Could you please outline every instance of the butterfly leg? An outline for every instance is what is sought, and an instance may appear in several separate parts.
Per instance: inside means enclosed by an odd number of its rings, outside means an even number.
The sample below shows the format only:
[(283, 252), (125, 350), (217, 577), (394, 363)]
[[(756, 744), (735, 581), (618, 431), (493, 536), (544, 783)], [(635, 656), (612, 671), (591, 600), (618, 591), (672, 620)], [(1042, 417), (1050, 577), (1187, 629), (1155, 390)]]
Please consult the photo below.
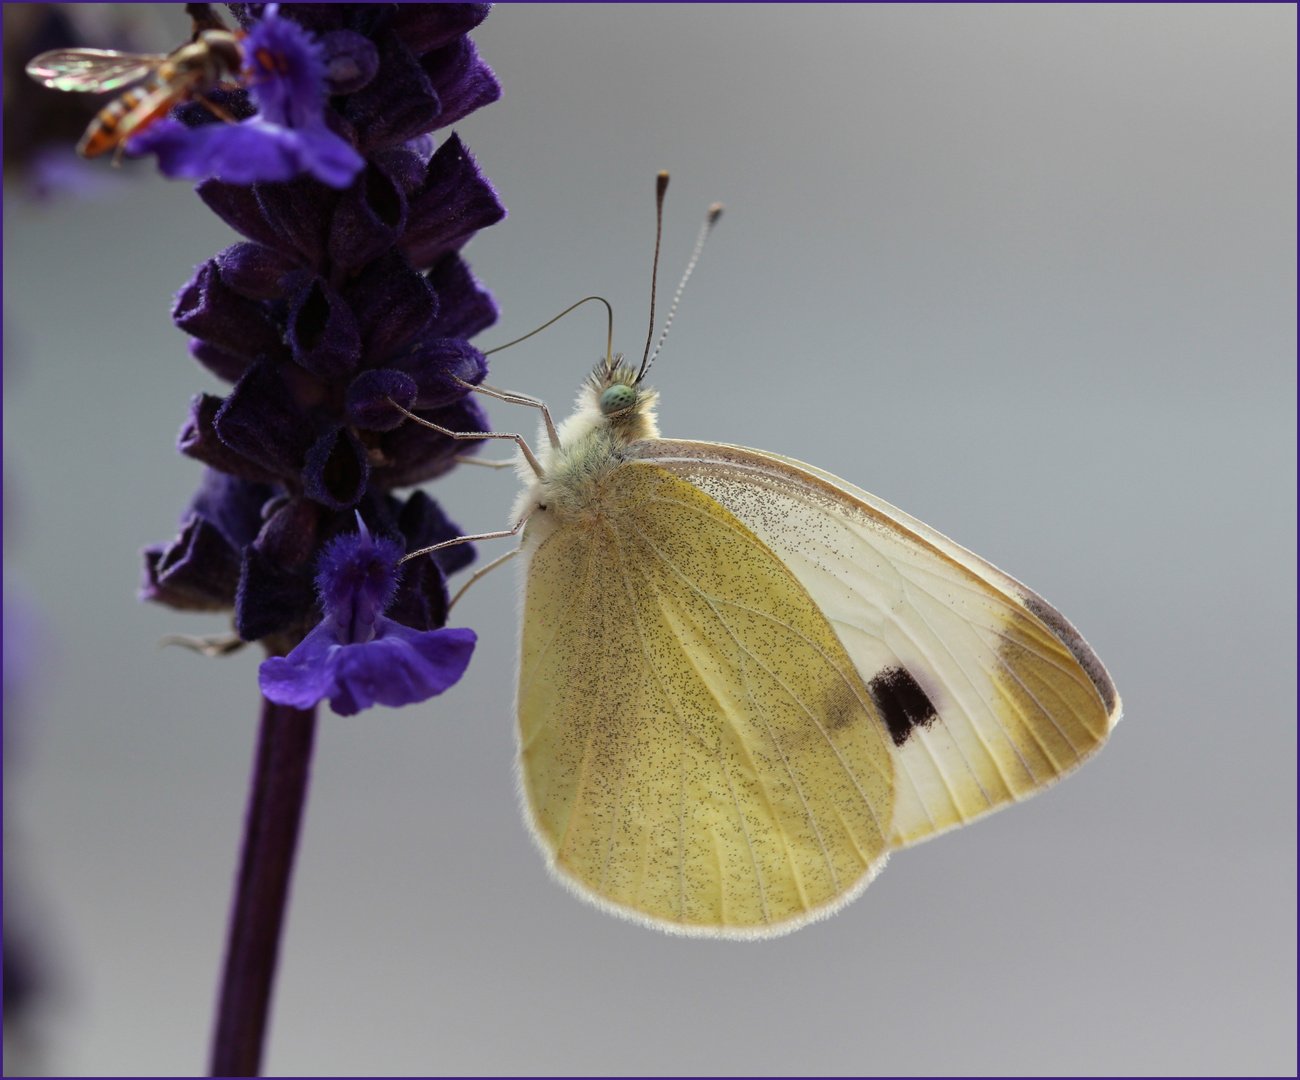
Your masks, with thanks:
[[(521, 531), (531, 515), (532, 508), (511, 529), (497, 532), (461, 536), (406, 554), (398, 561), (398, 565), (411, 559), (445, 548), (469, 542), (508, 537), (516, 535)], [(479, 576), (504, 560), (500, 559), (485, 567), (474, 576)]]
[(478, 570), (465, 582), (452, 598), (447, 606), (449, 612), (472, 585), (491, 571), (508, 561), (519, 553), (520, 548), (514, 548)]
[(491, 386), (472, 384), (453, 376), (453, 380), (468, 389), (506, 402), (537, 408), (541, 411), (548, 434), (548, 438), (553, 448), (558, 448), (560, 444), (558, 434), (547, 406), (539, 399), (517, 392), (503, 391)]
[[(480, 432), (457, 432), (421, 418), (394, 402), (391, 398), (386, 398), (390, 404), (409, 419), (449, 437), (460, 440), (497, 439), (510, 439), (516, 442), (529, 465), (539, 477), (543, 475), (543, 470), (533, 453), (522, 436), (516, 433)], [(511, 535), (510, 532), (498, 535)]]
[(457, 456), (452, 459), (459, 464), (463, 464), (472, 465), (494, 469), (514, 468), (515, 462), (511, 461), (485, 461), (477, 458), (466, 456)]

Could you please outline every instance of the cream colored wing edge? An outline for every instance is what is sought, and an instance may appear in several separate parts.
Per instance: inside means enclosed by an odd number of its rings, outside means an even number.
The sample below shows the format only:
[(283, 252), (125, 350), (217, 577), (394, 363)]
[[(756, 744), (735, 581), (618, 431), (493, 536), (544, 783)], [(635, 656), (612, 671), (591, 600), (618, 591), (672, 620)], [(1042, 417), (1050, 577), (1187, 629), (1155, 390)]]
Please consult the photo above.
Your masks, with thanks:
[(903, 511), (828, 472), (802, 462), (764, 451), (728, 444), (668, 439), (644, 441), (638, 448), (642, 459), (663, 466), (673, 462), (714, 462), (721, 457), (732, 466), (768, 474), (791, 483), (820, 485), (824, 492), (835, 493), (877, 519), (891, 525), (914, 542), (939, 553), (998, 588), (1046, 626), (1071, 653), (1089, 677), (1106, 707), (1112, 730), (1122, 717), (1122, 702), (1104, 665), (1074, 626), (1052, 605), (1018, 580)]
[(897, 779), (893, 847), (910, 846), (1046, 789), (1092, 756), (1105, 743), (1119, 716), (1119, 699), (1101, 662), (1065, 618), (1031, 590), (908, 515), (824, 472), (762, 451), (716, 444), (654, 439), (637, 445), (644, 459), (703, 488), (779, 552), (834, 625), (876, 699), (880, 720), (893, 740)]

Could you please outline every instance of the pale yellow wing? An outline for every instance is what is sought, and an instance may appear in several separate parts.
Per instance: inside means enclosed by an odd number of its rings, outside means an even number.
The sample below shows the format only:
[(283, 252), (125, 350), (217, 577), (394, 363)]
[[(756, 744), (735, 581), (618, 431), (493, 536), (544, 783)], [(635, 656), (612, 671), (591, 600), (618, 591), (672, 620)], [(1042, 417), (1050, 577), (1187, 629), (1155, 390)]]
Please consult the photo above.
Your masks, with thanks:
[(521, 779), (528, 816), (553, 869), (581, 894), (618, 912), (677, 932), (740, 937), (783, 932), (835, 909), (863, 888), (885, 860), (892, 812), (892, 758), (869, 692), (830, 625), (796, 579), (751, 530), (701, 490), (650, 465), (632, 464), (616, 469), (602, 493), (601, 514), (555, 527), (539, 513), (525, 540), (525, 604), (518, 705)]
[(642, 444), (643, 459), (679, 476), (720, 502), (778, 555), (829, 619), (872, 696), (893, 752), (896, 782), (891, 845), (904, 846), (1040, 790), (1076, 767), (1102, 746), (1120, 715), (1120, 701), (1103, 666), (1075, 629), (1058, 612), (1025, 586), (906, 514), (823, 471), (773, 454), (711, 443), (659, 440)]

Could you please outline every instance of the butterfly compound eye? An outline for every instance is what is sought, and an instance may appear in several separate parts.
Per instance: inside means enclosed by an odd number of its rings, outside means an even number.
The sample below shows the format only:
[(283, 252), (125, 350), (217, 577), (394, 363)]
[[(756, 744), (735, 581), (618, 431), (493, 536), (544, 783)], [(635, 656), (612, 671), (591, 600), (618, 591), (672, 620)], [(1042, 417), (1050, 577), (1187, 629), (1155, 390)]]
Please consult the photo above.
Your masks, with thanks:
[(636, 402), (637, 396), (636, 390), (631, 386), (619, 383), (608, 387), (602, 392), (599, 402), (601, 411), (605, 415), (610, 415), (630, 407)]

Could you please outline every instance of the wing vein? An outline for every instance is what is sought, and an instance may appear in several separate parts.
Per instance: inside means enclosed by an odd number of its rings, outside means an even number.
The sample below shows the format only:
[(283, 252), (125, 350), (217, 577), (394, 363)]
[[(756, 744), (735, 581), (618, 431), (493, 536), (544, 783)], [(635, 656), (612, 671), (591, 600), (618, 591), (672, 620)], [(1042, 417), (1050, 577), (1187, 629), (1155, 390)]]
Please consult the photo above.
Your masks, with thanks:
[[(628, 524), (651, 550), (685, 585), (699, 596), (714, 614), (743, 658), (747, 658), (768, 675), (812, 721), (833, 752), (866, 805), (875, 821), (875, 813), (858, 780), (821, 724), (808, 707), (769, 666), (765, 664), (741, 642), (732, 628), (722, 616), (718, 608), (719, 603), (730, 604), (726, 601), (716, 602), (687, 577), (677, 565), (663, 553), (643, 531), (634, 525)], [(780, 743), (757, 694), (746, 693), (761, 717), (770, 740), (780, 757), (792, 784), (799, 797), (827, 864), (836, 893), (840, 891), (837, 873), (816, 819), (786, 754)], [(747, 692), (750, 686), (748, 664), (741, 662)], [(797, 634), (794, 628), (775, 619), (770, 620)], [(796, 869), (796, 879), (799, 880), (801, 897), (807, 903), (802, 884)], [(827, 657), (833, 669), (843, 679), (842, 674)]]

